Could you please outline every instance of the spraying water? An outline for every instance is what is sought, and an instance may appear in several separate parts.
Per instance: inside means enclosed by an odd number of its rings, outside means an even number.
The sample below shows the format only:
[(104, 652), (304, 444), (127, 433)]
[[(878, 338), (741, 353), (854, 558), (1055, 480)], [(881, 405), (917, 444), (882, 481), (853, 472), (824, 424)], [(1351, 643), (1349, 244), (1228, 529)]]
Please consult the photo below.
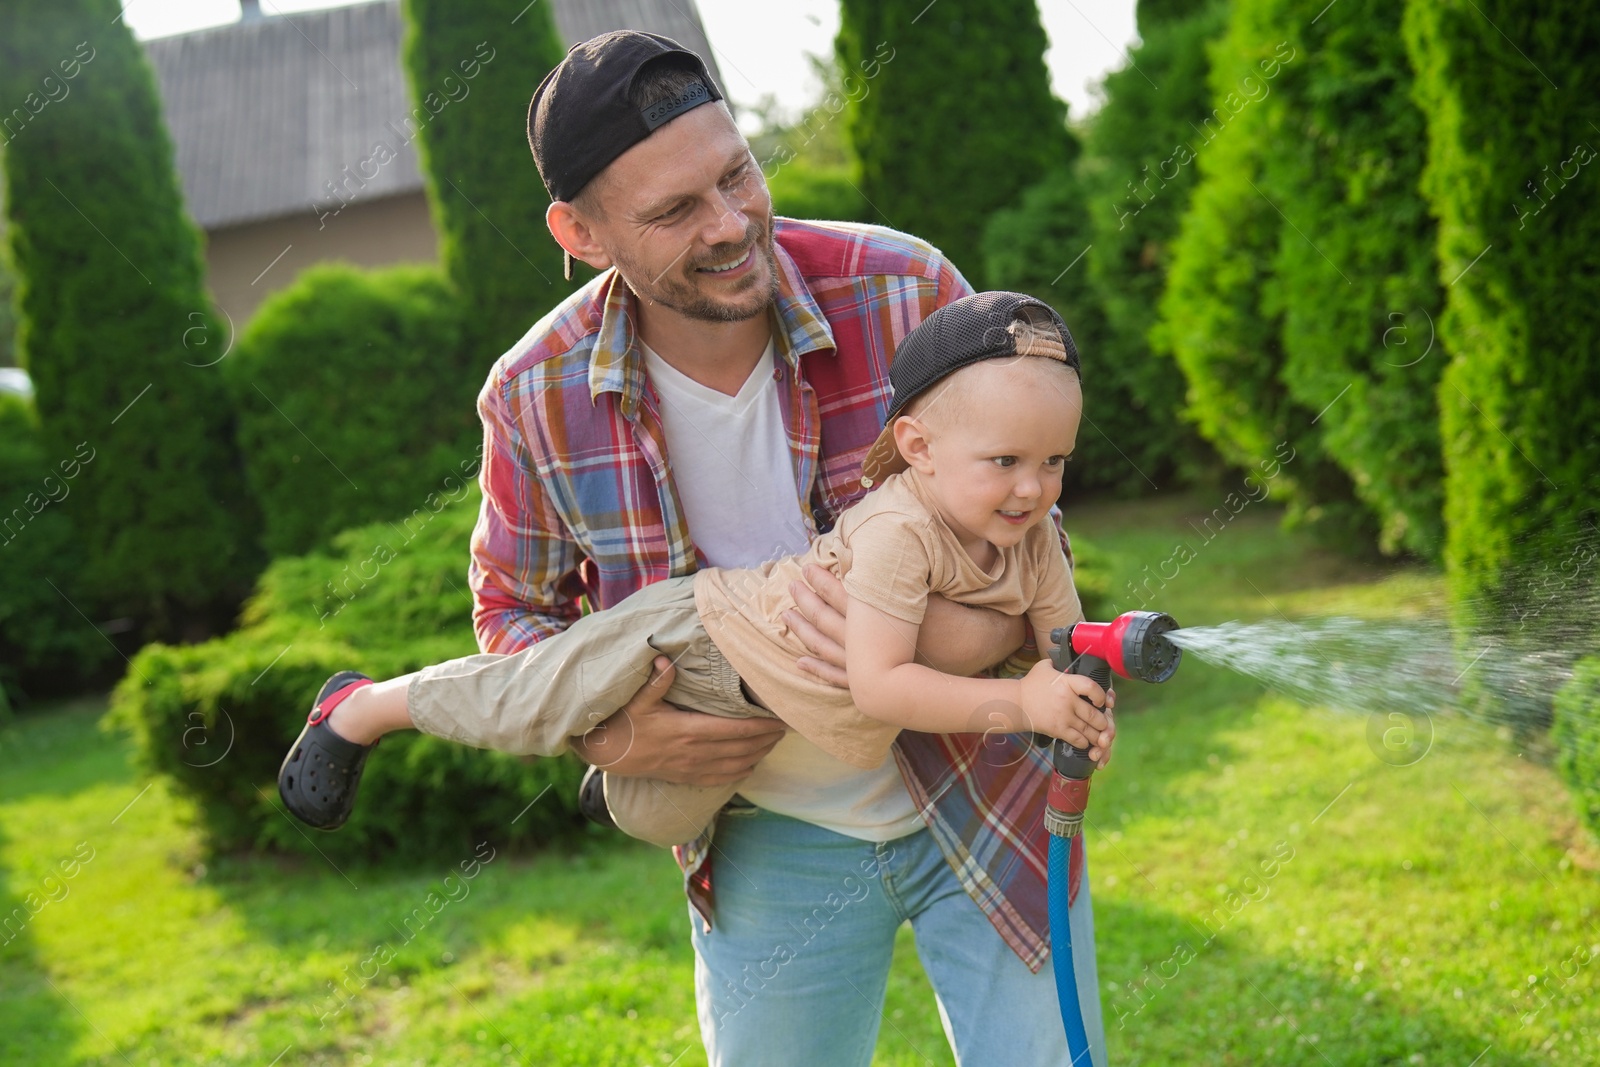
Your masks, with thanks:
[(1374, 623), (1369, 620), (1337, 617), (1299, 621), (1277, 620), (1183, 628), (1166, 635), (1175, 644), (1202, 660), (1243, 673), (1302, 701), (1362, 712), (1393, 706), (1423, 711), (1468, 710), (1462, 698), (1468, 686), (1504, 695), (1504, 702), (1476, 707), (1474, 715), (1492, 724), (1520, 721), (1519, 710), (1527, 698), (1550, 697), (1571, 675), (1571, 657), (1539, 652), (1512, 652), (1487, 640), (1477, 650), (1463, 649), (1461, 637), (1447, 625), (1428, 621)]
[(1280, 619), (1182, 628), (1165, 635), (1176, 645), (1201, 660), (1243, 673), (1302, 702), (1366, 714), (1381, 712), (1430, 717), (1447, 712), (1483, 726), (1541, 730), (1549, 725), (1553, 697), (1570, 679), (1577, 659), (1600, 652), (1600, 586), (1594, 574), (1600, 557), (1600, 536), (1575, 537), (1565, 557), (1526, 569), (1494, 603), (1475, 604), (1463, 615), (1493, 621), (1477, 630), (1454, 626), (1435, 618), (1376, 620), (1340, 617), (1299, 620)]

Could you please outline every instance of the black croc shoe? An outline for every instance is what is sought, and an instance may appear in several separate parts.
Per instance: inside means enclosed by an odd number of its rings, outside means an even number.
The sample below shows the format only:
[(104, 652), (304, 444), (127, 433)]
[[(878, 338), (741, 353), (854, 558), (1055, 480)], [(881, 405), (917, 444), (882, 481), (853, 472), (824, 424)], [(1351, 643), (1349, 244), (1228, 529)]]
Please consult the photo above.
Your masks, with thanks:
[(335, 706), (357, 688), (372, 682), (367, 676), (353, 671), (342, 671), (332, 676), (320, 690), (305, 727), (280, 768), (278, 779), (280, 795), (290, 813), (314, 828), (331, 831), (343, 826), (353, 809), (357, 788), (367, 756), (375, 745), (363, 745), (343, 739), (327, 724), (326, 719)]
[(613, 829), (617, 829), (617, 825), (608, 809), (603, 793), (603, 771), (598, 767), (590, 766), (581, 781), (579, 796), (579, 807), (582, 814), (595, 823)]

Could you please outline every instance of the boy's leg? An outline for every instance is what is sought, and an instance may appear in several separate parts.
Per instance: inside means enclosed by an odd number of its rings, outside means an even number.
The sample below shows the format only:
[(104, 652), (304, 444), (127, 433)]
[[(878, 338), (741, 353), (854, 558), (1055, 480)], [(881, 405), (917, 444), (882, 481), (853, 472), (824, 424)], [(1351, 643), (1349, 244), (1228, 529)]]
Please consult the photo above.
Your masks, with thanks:
[(687, 843), (698, 837), (734, 795), (742, 781), (722, 786), (702, 787), (672, 783), (644, 778), (603, 775), (604, 794), (607, 807), (620, 830), (632, 837), (663, 847)]
[(666, 654), (678, 668), (668, 699), (712, 689), (692, 678), (708, 659), (696, 640), (709, 645), (695, 611), (691, 575), (652, 584), (608, 609), (579, 619), (567, 629), (510, 656), (476, 655), (429, 667), (414, 675), (407, 692), (410, 716), (418, 729), (458, 742), (520, 754), (553, 755), (566, 751), (570, 737), (582, 735), (627, 703), (649, 678), (656, 655)]
[[(291, 811), (318, 828), (335, 829), (348, 816), (368, 748), (386, 731), (409, 726), (457, 742), (519, 754), (558, 755), (568, 748), (570, 738), (585, 733), (627, 703), (648, 679), (657, 655), (667, 655), (679, 666), (667, 696), (706, 711), (725, 699), (722, 714), (771, 714), (744, 702), (738, 678), (706, 635), (695, 608), (692, 576), (656, 582), (608, 610), (583, 617), (566, 630), (512, 655), (476, 655), (431, 666), (406, 677), (375, 684), (350, 671), (363, 684), (338, 696), (326, 694), (279, 770), (280, 792)], [(295, 773), (309, 746), (316, 745), (315, 772)], [(715, 798), (696, 797), (693, 806), (708, 824), (716, 808), (701, 810)], [(672, 844), (694, 839), (699, 826), (677, 837), (677, 824), (668, 823)], [(332, 809), (321, 799), (324, 793), (338, 800)], [(673, 810), (682, 818), (687, 814), (681, 803)], [(317, 788), (326, 780), (333, 792)]]
[(415, 727), (409, 712), (407, 693), (413, 674), (374, 683), (356, 690), (334, 708), (327, 717), (327, 724), (341, 737), (356, 744), (370, 745), (385, 734)]
[[(706, 787), (603, 774), (605, 803), (619, 829), (633, 837), (665, 847), (687, 843), (699, 836), (737, 791), (742, 782)], [(671, 627), (662, 619), (651, 635), (650, 644), (674, 658), (674, 679), (662, 699), (678, 707), (726, 717), (771, 717), (771, 712), (747, 701), (738, 674), (707, 635), (697, 614), (682, 616)]]
[[(650, 677), (656, 656), (665, 655), (674, 663), (674, 679), (663, 698), (679, 707), (721, 715), (770, 717), (771, 713), (744, 700), (738, 676), (706, 634), (695, 608), (691, 575), (651, 584), (609, 609), (583, 617), (566, 630), (510, 656), (477, 655), (429, 667), (413, 675), (406, 694), (410, 719), (418, 729), (459, 742), (521, 754), (553, 755), (565, 750), (571, 737), (585, 733), (629, 701)], [(698, 836), (735, 792), (737, 785), (704, 788), (639, 779), (618, 779), (605, 782), (606, 801), (620, 829), (632, 836), (664, 846), (686, 843)]]

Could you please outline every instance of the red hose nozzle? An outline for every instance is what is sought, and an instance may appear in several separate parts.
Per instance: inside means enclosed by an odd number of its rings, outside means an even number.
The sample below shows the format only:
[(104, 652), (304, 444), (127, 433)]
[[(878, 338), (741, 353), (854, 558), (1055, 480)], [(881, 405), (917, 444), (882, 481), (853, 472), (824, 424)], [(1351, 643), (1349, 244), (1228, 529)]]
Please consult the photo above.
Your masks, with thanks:
[[(1091, 678), (1104, 688), (1110, 689), (1112, 675), (1158, 683), (1173, 677), (1181, 659), (1181, 650), (1164, 635), (1179, 625), (1165, 612), (1130, 611), (1107, 623), (1084, 622), (1051, 631), (1051, 640), (1058, 647), (1050, 654), (1057, 669)], [(1052, 777), (1043, 824), (1051, 835), (1069, 838), (1080, 833), (1089, 797), (1089, 784), (1095, 768), (1086, 751), (1059, 739), (1051, 743)], [(1034, 735), (1038, 744), (1048, 743), (1044, 735)]]
[[(1052, 640), (1059, 646), (1068, 646), (1075, 655), (1089, 655), (1104, 661), (1114, 673), (1122, 677), (1156, 683), (1165, 681), (1173, 675), (1181, 660), (1181, 650), (1163, 635), (1179, 626), (1171, 616), (1161, 612), (1129, 611), (1106, 623), (1081, 622), (1070, 628), (1052, 631)], [(1058, 663), (1058, 668), (1067, 669), (1067, 665)]]

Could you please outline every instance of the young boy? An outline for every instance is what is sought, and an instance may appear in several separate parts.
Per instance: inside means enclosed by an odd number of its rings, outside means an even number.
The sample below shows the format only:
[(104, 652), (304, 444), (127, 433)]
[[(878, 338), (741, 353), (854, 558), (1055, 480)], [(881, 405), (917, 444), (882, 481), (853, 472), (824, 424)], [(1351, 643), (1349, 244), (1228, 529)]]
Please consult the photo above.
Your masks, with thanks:
[[(280, 770), (279, 791), (290, 811), (313, 826), (334, 830), (348, 818), (365, 757), (384, 732), (411, 727), (464, 743), (522, 754), (554, 755), (625, 703), (646, 682), (658, 654), (672, 658), (677, 674), (664, 699), (683, 707), (724, 716), (776, 716), (829, 754), (864, 770), (879, 766), (902, 727), (928, 732), (1035, 731), (1065, 739), (1103, 760), (1109, 740), (1105, 692), (1088, 678), (1059, 672), (1042, 659), (1021, 678), (959, 678), (913, 661), (928, 594), (1026, 616), (1042, 646), (1052, 631), (1082, 618), (1071, 573), (1049, 510), (1060, 493), (1063, 468), (1075, 445), (1082, 405), (1078, 354), (1064, 323), (1046, 304), (1021, 294), (993, 292), (967, 296), (936, 311), (903, 339), (891, 367), (894, 396), (883, 431), (864, 459), (862, 485), (874, 487), (803, 553), (747, 569), (710, 569), (660, 581), (512, 656), (472, 655), (382, 683), (343, 671), (324, 684), (306, 726)], [(740, 786), (700, 787), (607, 776), (603, 792), (614, 821), (625, 833), (666, 847), (695, 839)], [(838, 574), (849, 596), (844, 643), (849, 690), (827, 685), (795, 666), (808, 651), (781, 619), (795, 605), (788, 586), (812, 562)]]

